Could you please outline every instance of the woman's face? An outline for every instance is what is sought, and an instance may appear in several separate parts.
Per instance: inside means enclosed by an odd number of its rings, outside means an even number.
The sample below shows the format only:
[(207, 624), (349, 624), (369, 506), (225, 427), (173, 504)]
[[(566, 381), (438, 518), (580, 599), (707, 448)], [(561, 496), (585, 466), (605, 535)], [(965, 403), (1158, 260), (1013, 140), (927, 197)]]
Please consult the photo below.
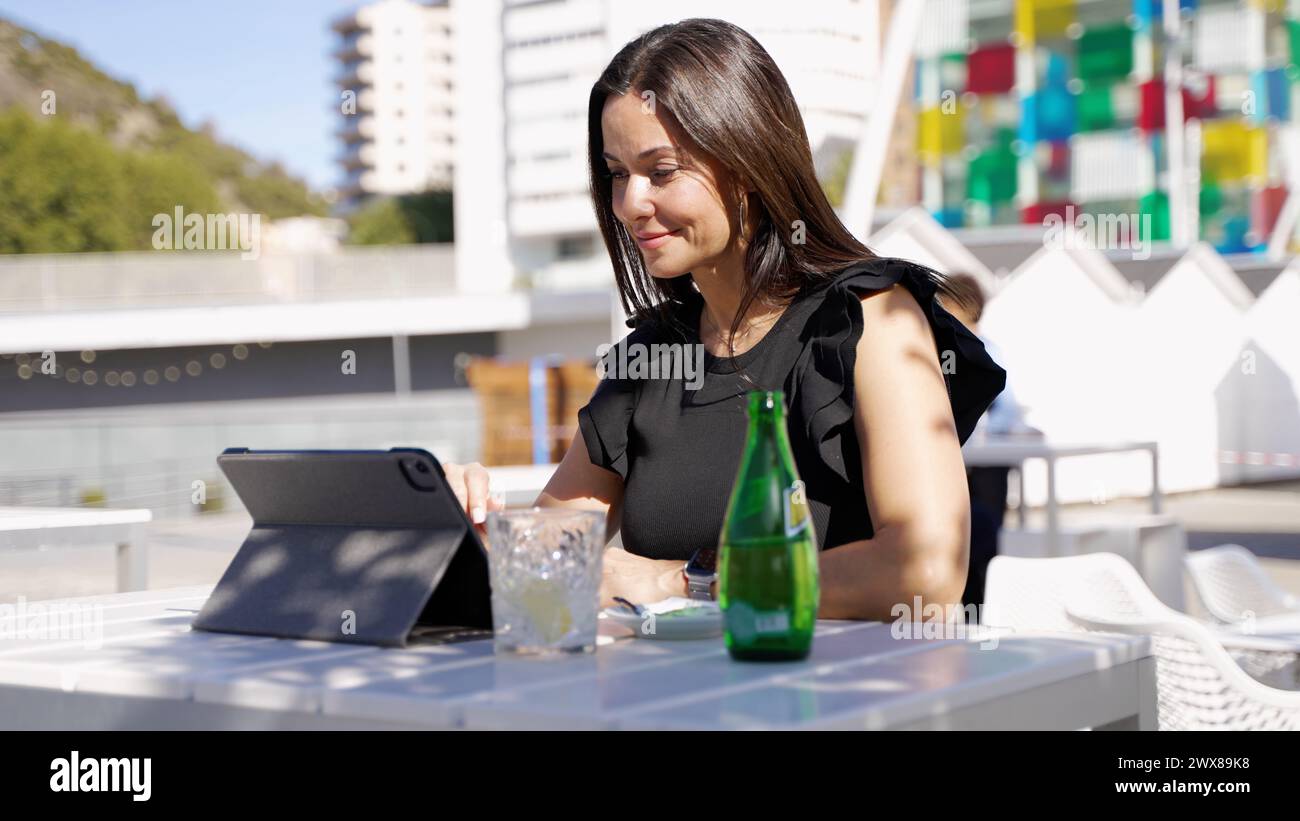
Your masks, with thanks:
[(609, 96), (603, 108), (601, 121), (606, 166), (611, 173), (612, 211), (637, 241), (648, 273), (657, 278), (670, 278), (718, 264), (735, 252), (733, 237), (738, 226), (737, 200), (721, 195), (729, 176), (719, 165), (689, 148), (689, 141), (666, 112), (658, 111), (634, 89), (623, 96)]

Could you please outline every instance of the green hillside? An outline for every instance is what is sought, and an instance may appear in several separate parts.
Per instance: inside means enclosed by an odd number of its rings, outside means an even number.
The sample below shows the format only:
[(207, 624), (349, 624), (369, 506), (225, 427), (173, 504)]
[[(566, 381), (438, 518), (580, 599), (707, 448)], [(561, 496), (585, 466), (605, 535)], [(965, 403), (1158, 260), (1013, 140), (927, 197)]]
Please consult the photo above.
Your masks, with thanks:
[(261, 213), (266, 220), (305, 214), (325, 215), (328, 203), (275, 163), (262, 163), (238, 148), (220, 142), (208, 129), (194, 130), (185, 127), (164, 99), (142, 100), (132, 85), (113, 79), (85, 60), (76, 50), (0, 19), (0, 254), (149, 248), (152, 215), (182, 206), (187, 212)]

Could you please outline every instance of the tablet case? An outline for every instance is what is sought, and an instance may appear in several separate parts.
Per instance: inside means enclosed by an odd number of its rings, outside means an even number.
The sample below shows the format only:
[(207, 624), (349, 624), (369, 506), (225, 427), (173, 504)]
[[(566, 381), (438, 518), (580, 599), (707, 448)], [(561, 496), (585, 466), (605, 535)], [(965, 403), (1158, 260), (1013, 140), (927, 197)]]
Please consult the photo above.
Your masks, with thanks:
[(217, 462), (253, 519), (253, 528), (191, 626), (199, 630), (402, 647), (414, 640), (443, 642), (492, 636), (490, 585), (486, 554), (476, 532), (445, 480), (441, 465), (427, 450), (398, 448), (388, 451), (253, 451), (236, 447), (223, 452)]

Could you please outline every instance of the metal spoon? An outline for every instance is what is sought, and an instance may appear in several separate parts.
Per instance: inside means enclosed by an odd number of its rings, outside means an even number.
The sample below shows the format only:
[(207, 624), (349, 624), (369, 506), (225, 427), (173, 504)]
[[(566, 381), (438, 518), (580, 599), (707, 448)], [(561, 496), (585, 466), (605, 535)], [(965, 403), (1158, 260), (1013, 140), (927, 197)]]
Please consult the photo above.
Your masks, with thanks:
[(617, 602), (622, 606), (632, 611), (635, 616), (643, 616), (643, 608), (622, 597), (615, 596), (613, 600)]

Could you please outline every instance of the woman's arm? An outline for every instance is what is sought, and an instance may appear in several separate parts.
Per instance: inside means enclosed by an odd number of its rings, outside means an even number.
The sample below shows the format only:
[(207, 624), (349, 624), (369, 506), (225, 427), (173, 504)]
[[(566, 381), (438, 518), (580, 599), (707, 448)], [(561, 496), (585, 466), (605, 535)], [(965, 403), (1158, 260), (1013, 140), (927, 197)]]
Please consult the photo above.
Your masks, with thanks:
[[(874, 538), (844, 544), (820, 553), (821, 618), (895, 620), (894, 606), (902, 603), (913, 611), (917, 595), (923, 604), (959, 605), (967, 574), (969, 539), (969, 498), (962, 456), (933, 333), (919, 304), (904, 286), (897, 285), (861, 298), (864, 326), (856, 355), (854, 425), (860, 447), (866, 502), (874, 527)], [(915, 611), (911, 619), (920, 620), (923, 614)]]
[(606, 512), (606, 539), (613, 539), (621, 525), (621, 506), (623, 494), (623, 482), (618, 474), (592, 464), (580, 431), (575, 436), (558, 467), (534, 503), (538, 507), (561, 507)]
[[(590, 460), (582, 435), (578, 432), (561, 462), (534, 504), (539, 507), (558, 507), (606, 512), (606, 541), (620, 530), (624, 483), (618, 474), (595, 465)], [(685, 594), (685, 584), (680, 561), (655, 560), (635, 555), (619, 548), (605, 549), (602, 563), (603, 575), (600, 593), (602, 607), (614, 605), (613, 597), (620, 596), (639, 603), (655, 602), (671, 596)], [(475, 524), (475, 528), (486, 547), (490, 550), (485, 523), (486, 512), (504, 508), (500, 500), (490, 496), (489, 471), (479, 463), (449, 464), (443, 465), (449, 485)]]
[[(537, 506), (601, 510), (607, 513), (607, 538), (611, 539), (620, 530), (624, 483), (619, 475), (591, 463), (583, 438), (580, 432), (575, 437), (559, 466), (536, 501)], [(650, 559), (632, 554), (620, 548), (611, 548), (604, 551), (600, 607), (613, 606), (616, 595), (638, 603), (649, 603), (676, 595), (685, 595), (685, 584), (680, 561)]]

